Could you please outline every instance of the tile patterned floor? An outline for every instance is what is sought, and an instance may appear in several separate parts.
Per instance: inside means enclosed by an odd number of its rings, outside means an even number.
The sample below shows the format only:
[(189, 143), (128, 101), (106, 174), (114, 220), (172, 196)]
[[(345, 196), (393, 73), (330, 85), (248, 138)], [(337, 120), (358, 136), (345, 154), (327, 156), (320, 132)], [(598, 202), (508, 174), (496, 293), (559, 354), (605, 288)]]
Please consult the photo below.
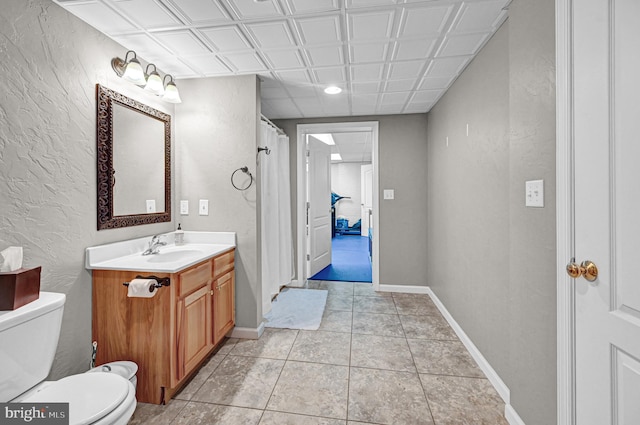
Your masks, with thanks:
[(211, 357), (189, 383), (165, 407), (140, 403), (129, 424), (176, 425), (180, 424), (269, 425), (508, 425), (503, 415), (505, 405), (428, 296), (373, 292), (371, 284), (341, 282), (309, 281), (311, 289), (327, 289), (329, 293), (321, 327), (318, 331), (307, 331), (267, 329), (259, 340), (229, 339), (217, 353)]

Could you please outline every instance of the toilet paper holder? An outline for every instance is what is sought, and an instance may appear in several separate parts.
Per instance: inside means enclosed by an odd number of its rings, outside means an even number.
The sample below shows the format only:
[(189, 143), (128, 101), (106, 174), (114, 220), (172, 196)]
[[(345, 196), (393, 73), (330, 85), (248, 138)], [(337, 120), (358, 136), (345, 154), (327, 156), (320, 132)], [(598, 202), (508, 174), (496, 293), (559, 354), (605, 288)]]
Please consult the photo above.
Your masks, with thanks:
[[(154, 292), (152, 291), (156, 289), (165, 286), (170, 286), (170, 278), (168, 277), (146, 276), (143, 276), (139, 275), (134, 278), (139, 279), (153, 279), (157, 281), (157, 283), (153, 286), (149, 288), (150, 292)], [(125, 282), (124, 281), (123, 286), (127, 287), (129, 286), (129, 282)]]

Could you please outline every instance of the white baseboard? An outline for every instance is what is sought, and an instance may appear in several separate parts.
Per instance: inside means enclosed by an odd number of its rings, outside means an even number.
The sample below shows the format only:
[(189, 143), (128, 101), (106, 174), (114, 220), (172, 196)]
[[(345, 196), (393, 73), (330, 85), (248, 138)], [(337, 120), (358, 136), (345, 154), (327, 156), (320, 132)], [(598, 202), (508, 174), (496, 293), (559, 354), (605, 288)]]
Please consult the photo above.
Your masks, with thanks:
[(402, 293), (423, 294), (429, 294), (429, 288), (425, 286), (396, 285), (380, 284), (378, 290), (382, 292), (395, 292)]
[(510, 425), (525, 425), (513, 407), (510, 403), (510, 390), (504, 382), (464, 331), (451, 315), (446, 308), (429, 287), (427, 287), (428, 293), (442, 314), (469, 352), (480, 368), (484, 373), (505, 403), (505, 417)]
[(234, 327), (229, 336), (233, 338), (246, 339), (252, 339), (256, 340), (260, 338), (264, 331), (264, 324), (263, 322), (256, 328)]

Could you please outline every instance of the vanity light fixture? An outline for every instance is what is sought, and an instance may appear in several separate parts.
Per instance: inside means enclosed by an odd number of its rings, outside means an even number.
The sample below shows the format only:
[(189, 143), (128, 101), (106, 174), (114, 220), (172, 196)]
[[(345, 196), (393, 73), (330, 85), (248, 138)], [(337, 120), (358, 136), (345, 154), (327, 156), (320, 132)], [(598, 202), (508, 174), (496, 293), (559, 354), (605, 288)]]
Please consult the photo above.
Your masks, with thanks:
[(163, 83), (169, 76), (169, 80), (164, 86), (164, 94), (162, 98), (166, 101), (172, 103), (180, 103), (182, 102), (177, 88), (173, 80), (173, 77), (169, 74), (164, 76)]
[[(145, 89), (146, 90), (156, 95), (160, 96), (164, 94), (164, 87), (163, 82), (159, 74), (158, 74), (156, 66), (153, 64), (148, 64), (145, 74), (147, 75)], [(150, 73), (148, 73), (150, 67), (153, 67), (153, 71)]]
[(327, 94), (338, 94), (342, 92), (342, 90), (340, 87), (334, 86), (329, 86), (325, 88), (324, 91)]
[[(128, 50), (124, 60), (116, 57), (112, 59), (111, 63), (112, 67), (116, 74), (126, 80), (138, 85), (145, 85), (146, 81), (142, 67), (140, 63), (137, 59), (136, 54), (133, 50)], [(127, 60), (131, 52), (133, 57), (131, 59)]]

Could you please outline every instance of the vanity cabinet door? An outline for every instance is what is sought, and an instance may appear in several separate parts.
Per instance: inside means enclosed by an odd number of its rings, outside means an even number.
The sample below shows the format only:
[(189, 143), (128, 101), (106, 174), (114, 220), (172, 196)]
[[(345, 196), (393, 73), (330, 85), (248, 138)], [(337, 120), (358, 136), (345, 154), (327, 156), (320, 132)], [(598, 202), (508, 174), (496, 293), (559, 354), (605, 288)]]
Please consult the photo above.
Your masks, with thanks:
[(212, 300), (211, 287), (208, 282), (199, 289), (184, 298), (179, 299), (177, 311), (177, 379), (181, 379), (193, 369), (203, 359), (207, 356), (213, 346), (212, 336), (212, 315), (211, 310)]
[(213, 336), (213, 341), (214, 345), (218, 343), (235, 324), (235, 298), (234, 294), (235, 286), (235, 277), (234, 270), (231, 270), (214, 281), (213, 290), (214, 295), (213, 306), (213, 310), (214, 318), (213, 323), (214, 327)]

